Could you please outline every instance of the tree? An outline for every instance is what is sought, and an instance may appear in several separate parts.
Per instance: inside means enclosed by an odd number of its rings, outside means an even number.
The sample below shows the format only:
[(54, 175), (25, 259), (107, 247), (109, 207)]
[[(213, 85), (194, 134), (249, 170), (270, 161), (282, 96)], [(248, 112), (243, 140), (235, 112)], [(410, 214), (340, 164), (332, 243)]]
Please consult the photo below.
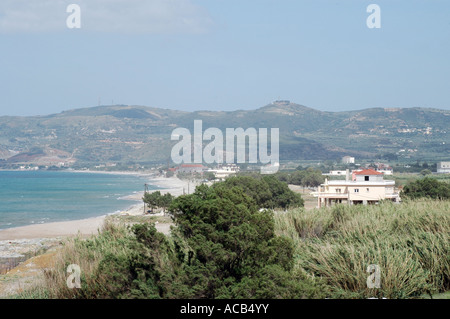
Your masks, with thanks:
[(215, 174), (212, 172), (208, 172), (204, 173), (204, 178), (209, 181), (211, 181), (215, 180)]
[[(175, 253), (165, 235), (157, 231), (153, 224), (144, 223), (142, 224), (136, 224), (130, 227), (132, 235), (126, 235), (114, 244), (120, 244), (120, 249), (116, 249), (105, 254), (99, 265), (97, 274), (98, 278), (96, 282), (102, 282), (102, 284), (93, 284), (87, 289), (79, 289), (80, 293), (91, 292), (93, 296), (86, 296), (89, 298), (115, 298), (119, 299), (126, 298), (136, 298), (155, 299), (172, 297), (171, 287), (177, 287), (177, 273), (176, 268), (180, 267)], [(117, 238), (107, 232), (104, 236), (103, 240), (117, 241)], [(95, 241), (101, 239), (93, 239), (89, 245), (95, 244)]]
[(143, 199), (144, 203), (148, 205), (148, 207), (152, 210), (160, 205), (160, 201), (161, 195), (160, 191), (156, 191), (149, 193), (145, 193)]
[(275, 176), (276, 176), (278, 180), (283, 182), (290, 183), (291, 178), (289, 174), (287, 172), (283, 172), (279, 171), (281, 172), (277, 172)]
[(404, 188), (402, 194), (405, 198), (414, 199), (425, 197), (435, 199), (441, 199), (441, 200), (450, 198), (450, 184), (445, 182), (441, 182), (434, 178), (428, 176), (423, 178), (407, 184)]
[[(302, 207), (304, 204), (300, 194), (295, 193), (291, 190), (289, 188), (287, 183), (279, 181), (275, 175), (267, 175), (263, 176), (259, 175), (257, 178), (248, 176), (236, 176), (228, 178), (222, 183), (227, 186), (228, 187), (240, 187), (248, 196), (254, 200), (258, 208), (269, 208), (273, 209), (275, 208)], [(213, 185), (213, 187), (223, 187), (221, 183)]]
[(323, 183), (325, 178), (320, 170), (316, 170), (312, 168), (308, 168), (307, 170), (303, 172), (303, 176), (301, 184), (305, 187), (316, 187)]
[(268, 185), (271, 195), (270, 199), (265, 203), (263, 207), (270, 208), (283, 208), (283, 209), (295, 207), (304, 207), (304, 202), (300, 194), (295, 193), (291, 190), (289, 188), (287, 184), (276, 179), (276, 177), (272, 175), (265, 175), (261, 180)]
[(299, 170), (295, 171), (291, 174), (291, 177), (289, 182), (294, 185), (302, 185), (303, 171), (297, 171)]
[(162, 196), (161, 197), (159, 202), (159, 206), (163, 208), (164, 211), (171, 205), (175, 197), (169, 193), (166, 193)]
[(432, 172), (428, 169), (424, 169), (419, 173), (424, 176), (432, 174)]
[(245, 192), (255, 203), (259, 208), (263, 207), (266, 202), (270, 199), (272, 195), (267, 184), (262, 182), (261, 181), (261, 177), (257, 178), (249, 176), (231, 176), (221, 183), (217, 183), (212, 186), (215, 187), (223, 187), (224, 184), (228, 187), (238, 187), (245, 191)]
[[(99, 236), (75, 243), (94, 252), (103, 252), (94, 260), (98, 260), (98, 267), (85, 277), (89, 282), (88, 289), (74, 289), (72, 297), (85, 298), (155, 298), (176, 299), (209, 298), (243, 298), (290, 299), (324, 297), (323, 287), (299, 270), (294, 270), (294, 246), (291, 238), (276, 236), (273, 214), (271, 210), (259, 210), (255, 200), (246, 194), (245, 188), (221, 182), (214, 186), (199, 185), (193, 194), (180, 196), (173, 200), (169, 208), (177, 227), (172, 228), (171, 236), (167, 237), (156, 230), (155, 226), (150, 223), (135, 224), (124, 229), (108, 223)], [(271, 175), (257, 180), (275, 193), (285, 187)], [(159, 206), (158, 200), (171, 198), (171, 194), (162, 196), (157, 192), (145, 194), (144, 198), (151, 205)], [(247, 180), (250, 185), (253, 181)]]
[(244, 296), (246, 298), (297, 298), (304, 295), (300, 281), (293, 282), (290, 275), (293, 265), (293, 245), (291, 239), (275, 236), (273, 213), (267, 210), (259, 211), (255, 201), (244, 192), (243, 188), (218, 182), (215, 187), (200, 185), (193, 194), (178, 197), (173, 203), (170, 208), (174, 215), (175, 222), (178, 227), (174, 237), (179, 243), (178, 255), (183, 262), (183, 291), (188, 291), (189, 298), (235, 298)]
[(164, 209), (162, 210), (166, 210), (171, 204), (174, 198), (170, 193), (167, 193), (163, 195), (162, 196), (160, 191), (154, 191), (156, 192), (149, 193), (145, 193), (143, 199), (143, 200), (149, 207), (152, 211), (155, 208), (160, 207)]

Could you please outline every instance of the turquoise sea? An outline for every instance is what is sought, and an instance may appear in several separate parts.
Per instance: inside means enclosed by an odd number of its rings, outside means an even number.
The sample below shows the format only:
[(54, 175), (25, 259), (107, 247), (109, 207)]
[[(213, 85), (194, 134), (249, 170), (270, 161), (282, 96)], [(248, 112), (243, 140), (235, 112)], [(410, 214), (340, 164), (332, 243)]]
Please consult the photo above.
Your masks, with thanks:
[[(76, 220), (110, 214), (123, 210), (138, 202), (122, 198), (144, 190), (144, 184), (148, 182), (148, 178), (134, 175), (124, 175), (68, 172), (34, 171), (0, 171), (0, 229), (59, 221)], [(156, 189), (156, 186), (149, 185), (149, 189)]]

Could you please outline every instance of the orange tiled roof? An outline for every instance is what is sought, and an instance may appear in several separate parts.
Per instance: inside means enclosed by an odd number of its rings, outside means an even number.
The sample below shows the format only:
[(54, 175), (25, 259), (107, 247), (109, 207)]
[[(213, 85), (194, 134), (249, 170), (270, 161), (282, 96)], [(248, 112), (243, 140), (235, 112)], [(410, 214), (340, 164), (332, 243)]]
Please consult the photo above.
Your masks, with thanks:
[(356, 175), (383, 175), (383, 173), (375, 171), (376, 170), (370, 169), (367, 169), (353, 173)]

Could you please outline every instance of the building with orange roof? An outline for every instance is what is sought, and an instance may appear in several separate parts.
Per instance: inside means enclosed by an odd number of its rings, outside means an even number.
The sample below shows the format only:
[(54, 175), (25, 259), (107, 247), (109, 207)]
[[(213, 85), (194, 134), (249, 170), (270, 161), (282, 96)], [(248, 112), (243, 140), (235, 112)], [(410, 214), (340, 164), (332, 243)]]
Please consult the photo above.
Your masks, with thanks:
[(320, 185), (317, 192), (312, 193), (318, 200), (318, 207), (326, 206), (330, 206), (337, 203), (346, 203), (350, 205), (359, 204), (367, 205), (370, 204), (377, 204), (382, 200), (390, 200), (394, 202), (400, 202), (399, 192), (395, 187), (395, 181), (391, 180), (384, 180), (384, 174), (372, 169), (365, 169), (352, 172), (351, 180), (349, 170), (346, 171), (346, 180), (333, 180), (329, 181), (326, 179), (324, 184)]

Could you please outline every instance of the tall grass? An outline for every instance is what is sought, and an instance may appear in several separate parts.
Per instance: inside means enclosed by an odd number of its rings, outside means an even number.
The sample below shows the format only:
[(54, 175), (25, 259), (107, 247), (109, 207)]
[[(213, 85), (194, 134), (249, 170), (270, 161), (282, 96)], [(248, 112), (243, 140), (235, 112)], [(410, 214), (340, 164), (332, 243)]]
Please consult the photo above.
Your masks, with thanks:
[[(291, 237), (295, 247), (295, 260), (294, 273), (301, 274), (291, 279), (309, 277), (308, 284), (312, 283), (320, 291), (319, 298), (362, 298), (375, 297), (398, 298), (414, 298), (426, 294), (442, 293), (450, 290), (450, 201), (421, 200), (423, 201), (409, 201), (398, 204), (387, 202), (371, 206), (350, 206), (338, 205), (333, 207), (312, 210), (296, 209), (274, 215), (275, 228), (277, 235)], [(137, 245), (136, 238), (125, 225), (107, 222), (99, 234), (89, 239), (75, 238), (66, 241), (57, 258), (55, 267), (45, 273), (45, 284), (27, 292), (21, 297), (52, 298), (114, 298), (120, 295), (122, 283), (129, 283), (129, 278), (120, 278), (129, 275), (129, 262), (139, 261), (148, 254), (153, 258), (143, 259), (144, 263), (149, 259), (163, 276), (171, 276), (177, 269), (165, 251), (152, 246), (147, 247), (145, 251)], [(78, 264), (82, 270), (81, 277), (82, 289), (69, 289), (66, 282), (68, 275), (66, 269), (69, 264)], [(381, 288), (368, 288), (367, 281), (369, 274), (366, 267), (373, 264), (380, 267)], [(154, 245), (159, 245), (160, 241), (153, 241)]]
[[(76, 237), (66, 240), (56, 257), (54, 268), (45, 272), (45, 279), (43, 284), (27, 294), (45, 296), (48, 298), (69, 299), (74, 298), (95, 298), (103, 295), (108, 294), (111, 284), (109, 274), (102, 274), (100, 268), (100, 264), (106, 256), (123, 256), (131, 253), (128, 242), (132, 240), (128, 229), (124, 224), (113, 223), (106, 220), (99, 234), (88, 239), (80, 237)], [(66, 271), (69, 264), (75, 264), (79, 266), (81, 270), (81, 289), (67, 287), (67, 279), (69, 275)], [(25, 293), (24, 297), (28, 297)]]
[[(137, 230), (123, 222), (111, 219), (106, 219), (101, 231), (96, 235), (89, 238), (75, 237), (67, 240), (57, 255), (54, 266), (51, 270), (47, 270), (44, 275), (44, 283), (32, 289), (21, 294), (18, 298), (29, 298), (33, 296), (44, 298), (71, 299), (76, 298), (87, 299), (146, 298), (159, 298), (158, 291), (153, 292), (153, 286), (144, 291), (135, 288), (146, 288), (149, 278), (148, 273), (154, 274), (157, 279), (169, 277), (174, 273), (174, 265), (168, 255), (171, 251), (171, 244), (162, 233), (157, 233), (155, 228), (141, 228)], [(78, 265), (81, 271), (80, 281), (81, 288), (68, 288), (67, 281), (69, 274), (66, 268), (72, 264)], [(140, 239), (135, 231), (140, 231)], [(169, 278), (167, 282), (172, 283)]]
[[(365, 298), (370, 297), (407, 298), (450, 290), (450, 253), (449, 249), (450, 227), (450, 201), (421, 200), (405, 202), (399, 205), (388, 202), (373, 206), (356, 206), (338, 205), (331, 208), (317, 209), (309, 211), (298, 209), (275, 215), (275, 228), (278, 234), (292, 238), (296, 248), (296, 261), (297, 267), (312, 277), (323, 279), (327, 282), (329, 298)], [(381, 273), (381, 288), (368, 288), (367, 279), (370, 274), (366, 270), (370, 264), (379, 265)]]

